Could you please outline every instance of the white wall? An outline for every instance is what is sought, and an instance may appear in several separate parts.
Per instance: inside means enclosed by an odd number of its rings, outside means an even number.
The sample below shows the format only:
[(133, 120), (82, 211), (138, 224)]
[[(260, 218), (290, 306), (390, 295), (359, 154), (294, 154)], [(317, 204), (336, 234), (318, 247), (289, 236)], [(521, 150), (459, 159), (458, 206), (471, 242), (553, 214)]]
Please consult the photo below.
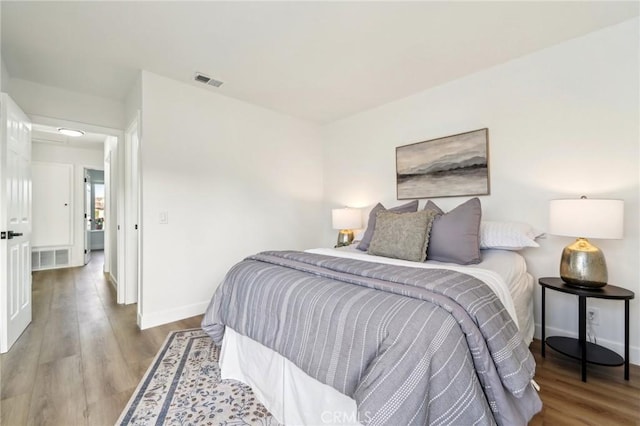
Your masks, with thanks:
[(6, 87), (9, 80), (9, 76), (7, 68), (5, 63), (0, 56), (0, 91), (5, 92), (6, 92)]
[(137, 117), (142, 108), (142, 73), (140, 73), (132, 85), (124, 102), (125, 129), (129, 127), (129, 126)]
[(122, 102), (44, 85), (17, 78), (10, 78), (8, 83), (2, 83), (7, 86), (7, 91), (17, 104), (30, 116), (38, 116), (68, 120), (115, 129), (123, 129), (125, 124), (124, 106)]
[[(143, 71), (142, 80), (142, 129), (141, 152), (142, 187), (142, 300), (141, 324), (143, 328), (203, 312), (215, 290), (230, 267), (247, 256), (263, 250), (276, 249), (301, 249), (318, 245), (321, 238), (322, 150), (316, 125), (216, 94), (211, 90), (194, 87)], [(160, 212), (168, 212), (168, 225), (159, 224)]]
[(72, 233), (73, 231), (71, 266), (81, 266), (84, 262), (84, 208), (83, 204), (84, 196), (84, 168), (103, 169), (104, 163), (102, 150), (72, 148), (72, 147), (59, 146), (43, 143), (34, 143), (32, 147), (32, 160), (39, 162), (47, 162), (73, 165), (73, 199), (70, 207), (73, 211), (73, 222)]
[[(547, 229), (549, 199), (584, 195), (592, 197), (625, 199), (625, 238), (617, 241), (596, 240), (607, 256), (610, 283), (637, 292), (631, 304), (632, 363), (640, 363), (640, 347), (639, 198), (639, 20), (635, 19), (591, 34), (331, 124), (323, 128), (324, 148), (324, 243), (329, 246), (335, 237), (335, 231), (330, 229), (330, 209), (337, 206), (366, 206), (381, 200), (392, 206), (395, 202), (395, 147), (407, 144), (485, 127), (489, 127), (490, 171), (491, 195), (480, 197), (486, 219), (525, 221), (541, 229)], [(523, 252), (533, 277), (557, 276), (561, 248), (571, 242), (570, 238), (550, 236), (541, 242), (541, 248)], [(623, 338), (623, 303), (599, 300), (588, 303), (601, 309), (601, 324), (595, 328), (599, 342), (620, 352)], [(577, 335), (577, 298), (551, 291), (548, 297), (547, 324), (558, 334)], [(435, 201), (446, 210), (460, 203), (464, 198), (443, 198)], [(536, 283), (536, 320), (539, 334), (540, 291)]]
[[(3, 58), (2, 60), (2, 56), (1, 47), (0, 50), (0, 92), (6, 92), (5, 86), (6, 80), (8, 77), (8, 73)], [(1, 14), (2, 8), (0, 5), (0, 46), (2, 45), (1, 40), (1, 33), (2, 35), (1, 26), (1, 21), (2, 23)]]

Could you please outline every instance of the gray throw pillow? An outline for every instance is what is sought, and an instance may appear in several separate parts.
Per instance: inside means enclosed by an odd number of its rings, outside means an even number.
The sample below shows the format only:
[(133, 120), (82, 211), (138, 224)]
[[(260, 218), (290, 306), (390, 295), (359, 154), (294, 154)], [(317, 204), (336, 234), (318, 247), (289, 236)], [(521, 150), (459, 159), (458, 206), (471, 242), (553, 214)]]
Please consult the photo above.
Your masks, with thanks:
[(368, 254), (419, 262), (424, 262), (429, 242), (429, 235), (436, 212), (432, 210), (424, 210), (417, 212), (400, 214), (382, 211), (378, 212), (374, 234), (368, 250)]
[(469, 200), (445, 214), (436, 204), (429, 200), (425, 206), (424, 210), (431, 210), (438, 214), (433, 223), (427, 253), (427, 259), (460, 264), (475, 264), (481, 261), (479, 232), (482, 212), (480, 200), (476, 197)]
[(407, 203), (387, 210), (380, 202), (371, 210), (367, 227), (363, 236), (357, 248), (358, 250), (367, 251), (374, 233), (376, 222), (377, 213), (381, 211), (386, 211), (394, 213), (401, 213), (416, 212), (418, 209), (418, 199)]

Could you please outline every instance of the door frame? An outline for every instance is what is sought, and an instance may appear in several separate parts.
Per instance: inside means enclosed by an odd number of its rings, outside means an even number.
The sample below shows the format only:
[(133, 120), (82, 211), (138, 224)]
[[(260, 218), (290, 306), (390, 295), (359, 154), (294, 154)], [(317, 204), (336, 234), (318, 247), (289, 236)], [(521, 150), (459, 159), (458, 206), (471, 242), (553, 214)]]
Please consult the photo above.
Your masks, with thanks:
[[(111, 190), (112, 192), (111, 183), (111, 161), (112, 151), (106, 152), (106, 147), (110, 142), (110, 138), (109, 136), (105, 142), (104, 168), (103, 166), (104, 173), (105, 189), (105, 221), (107, 224), (117, 217), (117, 215), (111, 213), (112, 207)], [(108, 257), (109, 261), (105, 257), (104, 272), (109, 274), (111, 277), (112, 270), (111, 243), (112, 245), (110, 234), (111, 228), (104, 227), (104, 244), (105, 256), (108, 248), (109, 253)]]
[[(118, 204), (115, 212), (111, 212), (110, 220), (106, 222), (108, 229), (114, 227), (119, 236), (124, 233), (119, 228), (123, 228), (124, 218), (124, 203), (125, 197), (123, 157), (124, 158), (123, 148), (124, 132), (120, 129), (112, 128), (89, 124), (77, 121), (67, 120), (38, 115), (28, 115), (32, 123), (44, 125), (75, 128), (79, 128), (92, 133), (97, 133), (116, 138), (115, 158), (116, 162), (116, 174), (115, 179), (117, 184), (116, 195)], [(117, 239), (116, 259), (112, 259), (110, 247), (113, 242), (105, 237), (105, 251), (104, 249), (105, 272), (114, 270), (113, 265), (118, 264), (116, 276), (110, 275), (116, 290), (118, 304), (124, 303), (124, 293), (119, 290), (120, 283), (124, 283), (125, 278), (124, 263), (125, 240), (124, 236)], [(111, 190), (110, 185), (105, 178), (105, 191)], [(114, 161), (113, 154), (110, 161)]]
[(92, 215), (90, 206), (92, 202), (92, 184), (89, 171), (90, 169), (85, 166), (83, 169), (83, 200), (84, 214), (83, 229), (84, 251), (84, 255), (83, 264), (86, 265), (91, 261), (91, 243), (90, 230), (91, 226), (88, 226), (88, 223), (92, 222)]
[(141, 241), (142, 230), (141, 215), (140, 143), (141, 141), (140, 114), (139, 110), (135, 117), (127, 127), (124, 136), (124, 186), (123, 191), (125, 195), (124, 204), (124, 234), (125, 238), (124, 262), (126, 274), (122, 288), (125, 299), (124, 304), (137, 303), (137, 323), (139, 327), (142, 309), (142, 299), (141, 284), (142, 280), (141, 261), (141, 254), (142, 250)]

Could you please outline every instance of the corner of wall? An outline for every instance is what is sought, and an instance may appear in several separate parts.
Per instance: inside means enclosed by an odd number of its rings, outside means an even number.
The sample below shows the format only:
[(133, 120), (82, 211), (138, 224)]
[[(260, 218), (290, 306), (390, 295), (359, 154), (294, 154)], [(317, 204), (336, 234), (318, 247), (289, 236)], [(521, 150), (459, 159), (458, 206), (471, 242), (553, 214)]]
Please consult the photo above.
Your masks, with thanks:
[(124, 102), (125, 106), (125, 130), (135, 120), (139, 113), (142, 109), (142, 78), (144, 72), (140, 71), (136, 79), (130, 88)]
[(6, 63), (0, 55), (0, 91), (3, 92), (7, 92), (8, 90), (8, 85), (10, 80), (10, 76), (6, 67)]
[(141, 330), (181, 320), (199, 315), (204, 314), (209, 303), (209, 301), (205, 301), (199, 303), (183, 306), (162, 311), (145, 314), (138, 312), (138, 325)]

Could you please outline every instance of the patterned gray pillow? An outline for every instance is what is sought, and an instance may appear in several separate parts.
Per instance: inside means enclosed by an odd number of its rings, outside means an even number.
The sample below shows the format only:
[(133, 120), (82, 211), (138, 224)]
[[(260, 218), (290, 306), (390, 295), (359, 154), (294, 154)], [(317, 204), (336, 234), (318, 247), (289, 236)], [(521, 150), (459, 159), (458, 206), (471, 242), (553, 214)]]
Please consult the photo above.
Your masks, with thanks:
[(362, 251), (367, 251), (374, 233), (376, 223), (377, 213), (381, 211), (386, 211), (396, 213), (416, 212), (418, 209), (418, 200), (414, 200), (407, 203), (387, 210), (381, 203), (378, 203), (371, 211), (369, 215), (368, 225), (362, 238), (357, 248)]
[(437, 212), (430, 210), (424, 210), (419, 212), (409, 213), (395, 213), (383, 211), (378, 212), (373, 237), (369, 246), (368, 254), (420, 262), (425, 262), (431, 227)]

